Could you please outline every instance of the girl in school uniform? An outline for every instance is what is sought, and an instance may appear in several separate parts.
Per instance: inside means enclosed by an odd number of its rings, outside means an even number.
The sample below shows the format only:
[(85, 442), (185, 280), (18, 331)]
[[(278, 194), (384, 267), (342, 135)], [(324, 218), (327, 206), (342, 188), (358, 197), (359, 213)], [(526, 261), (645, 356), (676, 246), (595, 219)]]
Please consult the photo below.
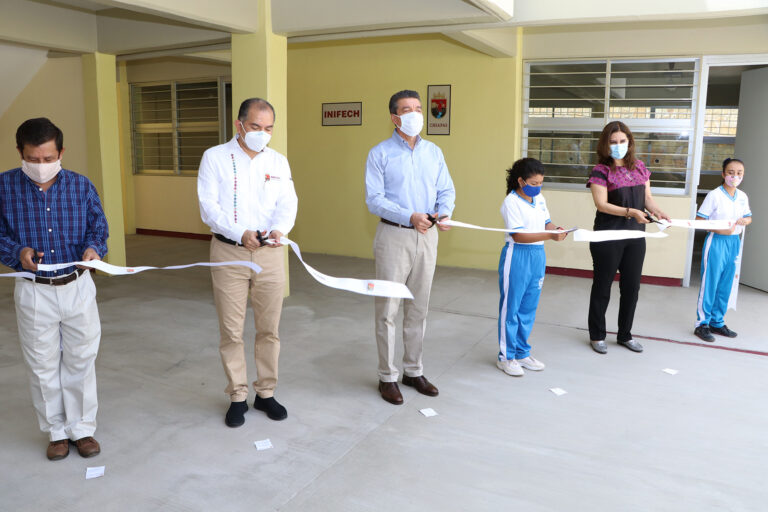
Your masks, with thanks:
[[(545, 365), (530, 355), (531, 348), (528, 341), (534, 323), (545, 272), (545, 253), (543, 245), (544, 240), (564, 240), (568, 233), (507, 233), (506, 244), (501, 252), (499, 267), (500, 302), (499, 307), (499, 352), (496, 366), (510, 376), (524, 376), (524, 369), (536, 371), (544, 370)], [(551, 221), (544, 197), (540, 195), (544, 177), (543, 164), (534, 158), (524, 158), (515, 162), (511, 169), (507, 170), (507, 195), (501, 207), (506, 229), (551, 230), (559, 229)]]
[(736, 261), (740, 250), (740, 236), (744, 229), (752, 220), (747, 195), (738, 188), (744, 176), (744, 164), (739, 158), (728, 158), (723, 163), (723, 184), (708, 193), (697, 213), (698, 219), (730, 220), (734, 223), (727, 229), (710, 231), (706, 236), (703, 250), (701, 268), (701, 283), (697, 307), (697, 318), (694, 334), (708, 343), (716, 341), (712, 333), (732, 338), (738, 335), (724, 324), (724, 318), (727, 308), (735, 274)]

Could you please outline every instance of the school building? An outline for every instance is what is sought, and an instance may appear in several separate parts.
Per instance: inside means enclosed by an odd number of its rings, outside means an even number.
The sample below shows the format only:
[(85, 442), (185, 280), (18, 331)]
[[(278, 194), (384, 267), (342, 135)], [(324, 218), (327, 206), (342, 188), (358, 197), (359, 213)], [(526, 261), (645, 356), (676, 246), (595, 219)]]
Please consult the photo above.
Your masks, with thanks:
[[(544, 192), (553, 220), (564, 227), (592, 228), (596, 208), (585, 182), (594, 163), (597, 138), (606, 121), (620, 119), (634, 131), (638, 155), (651, 170), (653, 197), (672, 218), (692, 219), (705, 193), (720, 184), (720, 161), (735, 154), (747, 163), (743, 189), (749, 194), (755, 222), (746, 235), (741, 279), (759, 298), (768, 288), (764, 254), (768, 253), (768, 204), (760, 199), (768, 190), (765, 137), (768, 127), (768, 0), (606, 2), (597, 0), (228, 0), (221, 2), (182, 0), (16, 0), (3, 3), (0, 23), (0, 170), (20, 166), (13, 135), (21, 122), (31, 117), (47, 116), (64, 131), (63, 167), (87, 175), (98, 187), (110, 227), (108, 262), (126, 265), (126, 236), (148, 235), (144, 254), (211, 234), (200, 218), (197, 196), (197, 170), (202, 152), (233, 137), (233, 118), (242, 99), (262, 96), (275, 106), (276, 120), (270, 146), (288, 157), (299, 201), (298, 216), (290, 236), (309, 256), (371, 259), (373, 238), (378, 221), (365, 206), (364, 171), (368, 151), (393, 131), (387, 106), (390, 95), (404, 88), (419, 91), (427, 120), (422, 136), (441, 147), (457, 191), (455, 220), (491, 227), (503, 227), (499, 209), (505, 194), (505, 171), (518, 157), (533, 156), (546, 164)], [(671, 228), (666, 239), (649, 239), (643, 274), (646, 283), (672, 286), (653, 293), (660, 316), (677, 314), (665, 301), (696, 282), (703, 234)], [(438, 265), (455, 281), (497, 268), (502, 241), (499, 234), (456, 228), (440, 234)], [(547, 264), (557, 283), (588, 289), (589, 279), (558, 281), (561, 276), (590, 277), (592, 264), (588, 246), (569, 239), (547, 246)], [(315, 494), (331, 501), (303, 503), (302, 510), (384, 510), (371, 502), (344, 501), (320, 490)], [(766, 492), (754, 482), (742, 506), (720, 495), (698, 505), (746, 510)], [(140, 508), (118, 507), (114, 510), (163, 510), (163, 503), (194, 508), (191, 501), (162, 501), (159, 493)], [(409, 511), (409, 500), (394, 491), (373, 496)], [(484, 510), (483, 493), (505, 492), (471, 483), (478, 510)], [(292, 267), (291, 294), (299, 283), (311, 284)], [(442, 510), (458, 510), (450, 499), (434, 496)], [(571, 304), (587, 301), (588, 290), (578, 296), (559, 297)], [(696, 487), (717, 494), (704, 480), (685, 489), (693, 495)], [(608, 509), (643, 510), (639, 503), (621, 509), (618, 497)], [(373, 305), (367, 304), (362, 322), (372, 325)], [(417, 495), (414, 502), (429, 510), (430, 496)], [(603, 423), (609, 428), (624, 428), (616, 417)], [(501, 425), (491, 427), (498, 436), (507, 435)], [(360, 351), (376, 352), (371, 342)], [(610, 376), (597, 387), (611, 387)], [(495, 315), (492, 299), (486, 315)], [(281, 488), (286, 504), (291, 493)]]

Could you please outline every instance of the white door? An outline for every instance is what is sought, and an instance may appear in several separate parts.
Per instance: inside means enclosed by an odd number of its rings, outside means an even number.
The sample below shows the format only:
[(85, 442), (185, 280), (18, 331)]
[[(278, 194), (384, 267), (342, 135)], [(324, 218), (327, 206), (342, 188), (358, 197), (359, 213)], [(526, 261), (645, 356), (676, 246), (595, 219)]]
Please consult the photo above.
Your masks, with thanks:
[(743, 72), (741, 77), (738, 124), (735, 146), (735, 155), (745, 162), (745, 178), (741, 188), (748, 194), (754, 219), (752, 224), (745, 233), (740, 283), (768, 292), (768, 266), (766, 266), (766, 254), (768, 254), (768, 202), (765, 197), (768, 193), (768, 129), (768, 67)]

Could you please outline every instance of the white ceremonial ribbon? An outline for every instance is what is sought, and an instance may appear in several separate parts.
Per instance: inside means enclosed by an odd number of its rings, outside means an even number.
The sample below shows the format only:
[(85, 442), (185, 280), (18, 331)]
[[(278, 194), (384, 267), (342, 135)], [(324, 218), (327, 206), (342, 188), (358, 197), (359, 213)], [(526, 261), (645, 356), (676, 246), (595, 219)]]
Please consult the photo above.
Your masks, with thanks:
[(615, 230), (593, 231), (577, 228), (553, 230), (508, 229), (496, 228), (490, 228), (461, 222), (449, 219), (440, 223), (458, 227), (488, 231), (508, 233), (529, 233), (533, 234), (544, 233), (548, 233), (557, 234), (574, 232), (574, 241), (581, 242), (597, 242), (617, 240), (637, 238), (664, 238), (669, 236), (661, 231), (648, 233), (644, 231), (626, 230)]
[(671, 219), (671, 221), (667, 221), (663, 219), (658, 220), (662, 230), (670, 227), (678, 227), (692, 229), (717, 230), (724, 229), (729, 229), (734, 222), (727, 220), (717, 220), (695, 219), (691, 220), (681, 219)]
[[(113, 265), (100, 260), (91, 260), (57, 264), (38, 264), (38, 271), (54, 271), (69, 267), (76, 265), (96, 269), (111, 275), (129, 275), (138, 273), (149, 270), (172, 270), (183, 269), (197, 266), (210, 267), (218, 267), (222, 266), (235, 265), (248, 267), (256, 273), (260, 273), (263, 269), (258, 265), (248, 261), (205, 262), (201, 262), (189, 264), (160, 267), (147, 266), (127, 267)], [(29, 274), (33, 278), (36, 276)]]
[(511, 230), (499, 228), (492, 228), (475, 225), (450, 219), (446, 219), (439, 222), (440, 224), (458, 227), (480, 230), (497, 232), (508, 233), (567, 233), (572, 232), (577, 230), (577, 228), (552, 230), (543, 230), (517, 229)]
[(327, 275), (316, 270), (304, 261), (298, 245), (294, 242), (286, 237), (281, 237), (280, 243), (290, 246), (309, 274), (317, 281), (321, 284), (333, 288), (348, 291), (364, 295), (384, 297), (412, 299), (414, 298), (412, 294), (405, 284), (391, 281), (381, 280), (369, 280), (350, 278), (340, 278)]
[(634, 230), (611, 230), (593, 231), (582, 229), (577, 229), (574, 233), (573, 239), (577, 242), (595, 242), (614, 241), (628, 239), (651, 238), (665, 238), (669, 235), (661, 231), (655, 232), (650, 232)]
[(742, 259), (744, 240), (746, 231), (746, 227), (744, 227), (740, 240), (739, 252), (735, 261), (735, 272), (730, 295), (729, 298), (727, 308), (736, 311), (738, 292), (739, 289), (740, 273)]

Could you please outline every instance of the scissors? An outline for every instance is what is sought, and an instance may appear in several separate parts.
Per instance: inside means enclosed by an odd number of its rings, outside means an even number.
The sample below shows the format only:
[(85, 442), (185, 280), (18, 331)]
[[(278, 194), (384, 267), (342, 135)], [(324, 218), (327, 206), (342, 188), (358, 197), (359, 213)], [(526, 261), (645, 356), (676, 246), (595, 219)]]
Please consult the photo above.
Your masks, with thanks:
[(427, 218), (431, 223), (432, 227), (433, 225), (434, 227), (435, 223), (439, 222), (448, 217), (448, 215), (442, 215), (438, 217), (436, 217), (430, 214), (427, 214)]
[(646, 209), (644, 210), (645, 214), (645, 218), (650, 222), (656, 223), (662, 225), (664, 224), (660, 222), (660, 221), (654, 218), (650, 212)]
[(273, 241), (268, 239), (269, 238), (264, 238), (259, 230), (256, 230), (256, 236), (261, 246), (272, 245), (275, 243)]

